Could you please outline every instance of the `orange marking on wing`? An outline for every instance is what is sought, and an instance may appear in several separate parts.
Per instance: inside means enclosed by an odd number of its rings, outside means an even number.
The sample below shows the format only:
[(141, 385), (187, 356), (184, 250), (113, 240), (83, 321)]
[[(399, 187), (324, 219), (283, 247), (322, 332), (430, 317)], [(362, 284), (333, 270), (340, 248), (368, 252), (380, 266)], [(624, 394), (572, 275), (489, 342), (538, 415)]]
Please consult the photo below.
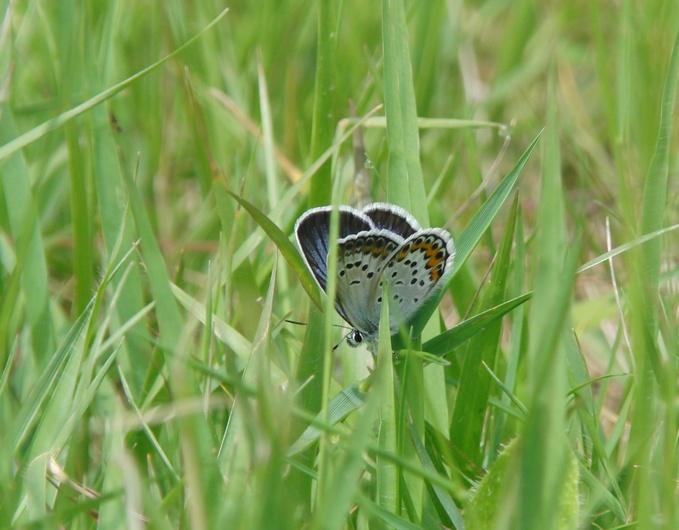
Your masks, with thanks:
[(415, 250), (415, 246), (408, 246), (403, 249), (400, 252), (397, 257), (397, 261), (401, 261), (404, 259), (410, 254), (412, 250)]
[(440, 268), (436, 268), (431, 270), (431, 276), (432, 282), (436, 282), (440, 279), (441, 275), (441, 270)]
[(372, 249), (372, 252), (373, 256), (377, 257), (386, 254), (386, 245), (383, 240), (381, 246), (376, 243), (380, 240), (376, 241)]
[(437, 254), (432, 255), (429, 259), (426, 264), (427, 268), (433, 268), (435, 267), (444, 260), (445, 254), (445, 253), (440, 257), (439, 258)]

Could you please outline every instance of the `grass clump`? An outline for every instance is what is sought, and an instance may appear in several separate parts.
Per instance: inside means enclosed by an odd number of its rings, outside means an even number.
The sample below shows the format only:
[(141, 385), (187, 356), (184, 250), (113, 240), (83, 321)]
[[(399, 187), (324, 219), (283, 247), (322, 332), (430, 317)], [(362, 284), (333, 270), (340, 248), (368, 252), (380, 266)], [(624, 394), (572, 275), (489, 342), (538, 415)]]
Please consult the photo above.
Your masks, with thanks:
[[(5, 73), (0, 107), (0, 522), (15, 528), (556, 528), (677, 528), (677, 224), (675, 169), (678, 6), (657, 0), (637, 4), (489, 2), (477, 6), (435, 2), (284, 2), (235, 3), (227, 10), (216, 2), (87, 2), (76, 4), (27, 1), (4, 5), (0, 60)], [(289, 238), (296, 218), (308, 207), (360, 197), (399, 203), (424, 225), (447, 227), (457, 243), (455, 273), (438, 306), (427, 307), (415, 326), (422, 338), (409, 343), (380, 336), (376, 356), (341, 345), (332, 298), (321, 295)]]

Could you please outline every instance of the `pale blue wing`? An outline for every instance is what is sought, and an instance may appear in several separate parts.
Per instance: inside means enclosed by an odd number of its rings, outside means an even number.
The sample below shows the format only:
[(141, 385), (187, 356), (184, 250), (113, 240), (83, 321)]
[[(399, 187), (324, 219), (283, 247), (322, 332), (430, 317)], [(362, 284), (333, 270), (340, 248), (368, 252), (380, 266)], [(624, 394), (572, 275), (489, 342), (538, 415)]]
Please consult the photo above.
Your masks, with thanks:
[(367, 337), (374, 337), (379, 326), (380, 306), (378, 299), (381, 295), (381, 288), (380, 284), (383, 271), (396, 250), (400, 247), (403, 240), (397, 235), (385, 230), (373, 230), (346, 237), (338, 242), (338, 258), (336, 304), (338, 311), (346, 321)]
[(399, 328), (399, 322), (410, 324), (420, 309), (428, 299), (437, 294), (447, 283), (452, 270), (455, 253), (455, 247), (449, 232), (439, 228), (431, 228), (420, 231), (409, 238), (394, 252), (384, 270), (383, 277), (390, 285), (390, 310), (392, 331)]

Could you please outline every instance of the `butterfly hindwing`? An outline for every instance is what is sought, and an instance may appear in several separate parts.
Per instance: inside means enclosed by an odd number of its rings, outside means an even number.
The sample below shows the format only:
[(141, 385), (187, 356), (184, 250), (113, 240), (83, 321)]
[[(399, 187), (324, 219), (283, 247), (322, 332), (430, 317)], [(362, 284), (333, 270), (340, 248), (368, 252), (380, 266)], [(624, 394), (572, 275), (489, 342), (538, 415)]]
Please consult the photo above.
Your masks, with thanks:
[(410, 324), (424, 303), (428, 299), (446, 285), (451, 270), (455, 252), (455, 248), (448, 232), (437, 228), (420, 230), (404, 242), (391, 257), (382, 275), (390, 286), (390, 313), (392, 317), (391, 325), (397, 328), (400, 322)]
[(337, 287), (336, 304), (338, 312), (351, 324), (364, 333), (369, 335), (376, 332), (379, 322), (380, 305), (377, 300), (381, 293), (380, 280), (382, 273), (390, 258), (402, 242), (402, 238), (385, 230), (374, 230), (353, 235), (338, 241)]

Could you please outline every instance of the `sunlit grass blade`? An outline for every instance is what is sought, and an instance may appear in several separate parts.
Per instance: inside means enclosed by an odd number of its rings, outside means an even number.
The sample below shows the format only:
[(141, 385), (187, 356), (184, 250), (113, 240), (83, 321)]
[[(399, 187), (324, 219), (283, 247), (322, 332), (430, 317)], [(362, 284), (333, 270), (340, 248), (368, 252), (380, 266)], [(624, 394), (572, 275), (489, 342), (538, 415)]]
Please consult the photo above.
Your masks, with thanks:
[[(473, 120), (450, 118), (433, 118), (417, 117), (417, 125), (420, 130), (434, 129), (457, 130), (490, 128), (504, 131), (508, 127), (504, 123), (482, 120)], [(375, 128), (384, 129), (387, 125), (386, 117), (380, 116), (377, 116), (366, 119), (361, 119), (363, 128)], [(344, 124), (354, 124), (358, 122), (359, 118), (344, 118), (341, 123)]]
[(47, 484), (46, 477), (47, 464), (50, 457), (49, 452), (45, 452), (35, 456), (28, 464), (25, 471), (26, 503), (26, 510), (23, 515), (31, 522), (38, 521), (45, 518), (47, 514), (46, 489)]
[(264, 145), (264, 155), (266, 171), (266, 188), (269, 208), (273, 208), (279, 198), (277, 168), (275, 157), (275, 144), (271, 114), (270, 102), (264, 70), (261, 63), (261, 55), (258, 61), (258, 83), (260, 110), (262, 122), (262, 130)]
[(528, 412), (522, 429), (520, 449), (520, 475), (518, 501), (515, 505), (518, 526), (528, 528), (558, 528), (553, 507), (565, 492), (565, 476), (570, 450), (564, 440), (566, 421), (567, 363), (562, 339), (569, 330), (569, 315), (577, 256), (578, 243), (568, 240), (565, 223), (557, 103), (552, 75), (547, 105), (548, 123), (543, 160), (542, 184), (537, 224), (539, 228), (537, 239), (538, 248), (535, 265), (535, 293), (530, 307), (529, 324), (531, 329), (527, 358), (529, 368), (528, 383), (530, 390), (527, 406)]
[[(677, 371), (676, 362), (667, 362), (665, 350), (668, 342), (677, 342), (664, 336), (658, 314), (663, 300), (659, 295), (659, 283), (663, 258), (661, 240), (657, 238), (644, 244), (641, 250), (636, 253), (635, 272), (630, 296), (632, 334), (632, 342), (636, 367), (635, 389), (639, 405), (635, 410), (630, 435), (631, 456), (629, 464), (639, 472), (632, 484), (639, 527), (646, 527), (654, 525), (654, 514), (660, 515), (671, 525), (679, 519), (675, 495), (670, 494), (670, 488), (676, 487), (676, 476), (661, 470), (677, 469), (676, 440), (677, 420), (675, 414), (663, 414), (660, 410), (674, 407), (677, 395), (676, 381)], [(675, 37), (660, 108), (660, 122), (656, 143), (645, 181), (642, 203), (640, 230), (642, 234), (661, 229), (665, 222), (668, 194), (667, 188), (670, 168), (671, 136), (676, 119), (674, 110), (679, 81), (679, 32)], [(656, 497), (653, 485), (659, 480), (654, 469), (658, 469), (663, 480), (662, 496)], [(658, 437), (661, 447), (655, 447), (647, 433), (656, 429), (662, 430)]]
[[(332, 145), (336, 120), (334, 111), (335, 107), (337, 66), (336, 57), (338, 35), (337, 18), (339, 2), (334, 0), (318, 3), (318, 45), (316, 53), (317, 62), (313, 95), (314, 99), (310, 148), (310, 159), (317, 159), (329, 145)], [(308, 206), (312, 207), (330, 204), (332, 188), (332, 165), (326, 161), (311, 179)]]
[[(429, 213), (427, 207), (427, 196), (420, 157), (420, 131), (418, 125), (418, 112), (409, 41), (405, 2), (401, 0), (382, 0), (382, 11), (383, 83), (387, 142), (389, 153), (386, 187), (388, 201), (404, 207), (424, 226), (429, 226)], [(446, 404), (444, 398), (443, 372), (440, 367), (430, 366), (426, 380), (422, 362), (415, 357), (408, 357), (406, 364), (409, 369), (404, 372), (403, 383), (404, 390), (397, 417), (388, 416), (383, 424), (384, 428), (390, 430), (392, 420), (399, 423), (400, 436), (394, 435), (395, 443), (400, 457), (416, 463), (416, 456), (411, 444), (403, 433), (406, 405), (410, 405), (410, 417), (417, 427), (419, 432), (423, 432), (426, 412), (424, 404), (428, 402), (433, 410), (429, 412), (432, 421), (440, 420), (446, 413)], [(378, 504), (397, 514), (401, 512), (401, 497), (398, 483), (388, 484), (393, 471), (389, 467), (378, 469)], [(414, 519), (419, 519), (422, 515), (425, 483), (417, 476), (405, 474), (403, 490), (409, 492)], [(431, 303), (429, 308), (425, 308), (414, 328), (413, 337), (417, 343), (437, 304)], [(386, 487), (394, 505), (384, 504), (380, 483)], [(439, 331), (437, 323), (432, 321), (426, 335)], [(386, 429), (385, 434), (380, 431), (380, 443), (392, 436)], [(391, 394), (384, 393), (384, 399), (394, 400), (392, 387)]]
[[(641, 219), (641, 233), (645, 234), (662, 229), (667, 201), (667, 186), (669, 174), (671, 142), (672, 131), (676, 116), (674, 111), (676, 98), (679, 87), (679, 32), (675, 39), (667, 75), (662, 102), (660, 117), (660, 126), (655, 149), (645, 182), (644, 188)], [(661, 241), (653, 240), (645, 244), (643, 253), (644, 263), (644, 277), (649, 286), (649, 292), (655, 292), (659, 281), (661, 252)]]
[[(397, 430), (396, 425), (396, 398), (394, 386), (393, 354), (391, 346), (390, 329), (389, 304), (385, 303), (381, 305), (381, 310), (377, 350), (376, 379), (373, 389), (379, 396), (379, 418), (378, 445), (382, 453), (398, 454)], [(392, 513), (399, 515), (401, 506), (399, 470), (395, 462), (378, 455), (376, 472), (377, 492), (376, 502), (379, 506)], [(385, 282), (382, 286), (384, 299), (390, 299), (389, 285)]]
[(58, 436), (54, 440), (52, 451), (61, 450), (73, 433), (76, 426), (81, 420), (87, 409), (92, 403), (102, 383), (114, 361), (116, 360), (119, 349), (115, 349), (108, 357), (94, 375), (91, 381), (87, 382), (87, 385), (78, 385), (84, 387), (81, 395), (77, 395), (74, 401), (74, 405), (69, 412), (69, 416), (63, 424), (59, 424)]
[(39, 419), (39, 412), (48, 400), (54, 387), (59, 381), (61, 375), (71, 356), (78, 348), (82, 346), (81, 342), (87, 330), (91, 316), (94, 303), (93, 299), (72, 327), (67, 336), (54, 354), (24, 401), (14, 421), (14, 438), (13, 443), (16, 450), (23, 443), (29, 431)]
[(382, 33), (384, 60), (384, 90), (385, 112), (387, 123), (387, 138), (389, 149), (389, 162), (387, 180), (387, 197), (390, 202), (400, 205), (412, 213), (424, 226), (428, 225), (428, 213), (426, 207), (426, 196), (420, 162), (420, 144), (417, 120), (418, 115), (413, 80), (404, 3), (403, 0), (382, 0)]

